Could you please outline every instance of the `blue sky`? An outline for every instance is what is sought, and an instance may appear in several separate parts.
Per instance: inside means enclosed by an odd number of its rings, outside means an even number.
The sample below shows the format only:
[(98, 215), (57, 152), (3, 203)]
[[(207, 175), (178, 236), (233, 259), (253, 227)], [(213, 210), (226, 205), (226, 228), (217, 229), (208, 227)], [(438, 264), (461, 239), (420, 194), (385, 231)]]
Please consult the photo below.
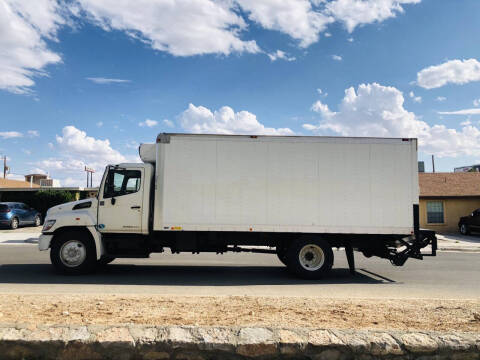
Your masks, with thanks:
[(419, 158), (426, 160), (429, 171), (431, 154), (435, 154), (437, 171), (452, 171), (453, 167), (480, 162), (480, 47), (478, 36), (480, 0), (418, 0), (287, 0), (280, 2), (265, 0), (212, 1), (208, 0), (182, 1), (144, 0), (136, 2), (105, 0), (56, 1), (44, 0), (29, 4), (15, 0), (0, 0), (0, 125), (0, 153), (8, 156), (13, 179), (30, 172), (48, 172), (66, 186), (85, 185), (83, 165), (97, 168), (96, 183), (103, 168), (109, 162), (137, 161), (137, 145), (142, 142), (153, 142), (158, 132), (193, 132), (418, 137), (420, 142)]

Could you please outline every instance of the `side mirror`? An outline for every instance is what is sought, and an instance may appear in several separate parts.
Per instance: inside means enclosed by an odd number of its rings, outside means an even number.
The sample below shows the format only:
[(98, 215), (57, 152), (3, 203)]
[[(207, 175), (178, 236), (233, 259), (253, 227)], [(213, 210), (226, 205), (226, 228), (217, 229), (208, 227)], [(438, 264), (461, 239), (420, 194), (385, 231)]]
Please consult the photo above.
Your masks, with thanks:
[(116, 200), (113, 196), (111, 199), (111, 204), (114, 205), (115, 205), (116, 201)]

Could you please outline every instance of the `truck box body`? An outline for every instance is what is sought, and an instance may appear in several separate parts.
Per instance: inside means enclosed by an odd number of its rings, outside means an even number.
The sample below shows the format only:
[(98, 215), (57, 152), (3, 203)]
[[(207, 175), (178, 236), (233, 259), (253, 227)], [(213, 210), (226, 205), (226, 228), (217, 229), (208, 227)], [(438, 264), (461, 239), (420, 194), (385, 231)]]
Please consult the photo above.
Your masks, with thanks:
[(155, 177), (153, 230), (269, 232), (360, 234), (400, 234), (410, 235), (414, 229), (413, 205), (418, 204), (417, 139), (274, 136), (249, 136), (162, 134), (155, 145), (143, 144), (139, 153), (143, 161), (155, 163)]

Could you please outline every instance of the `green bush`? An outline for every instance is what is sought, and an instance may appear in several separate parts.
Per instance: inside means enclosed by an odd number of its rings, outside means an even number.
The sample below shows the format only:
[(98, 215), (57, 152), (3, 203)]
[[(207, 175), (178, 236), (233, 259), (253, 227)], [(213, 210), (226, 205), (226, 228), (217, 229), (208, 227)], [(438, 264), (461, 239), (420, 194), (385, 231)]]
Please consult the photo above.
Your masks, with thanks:
[(49, 190), (31, 191), (0, 192), (0, 202), (22, 202), (37, 210), (45, 217), (47, 210), (54, 206), (76, 200), (74, 192), (66, 191), (61, 190), (61, 191), (52, 190), (48, 189)]
[(28, 204), (34, 208), (45, 216), (48, 209), (54, 206), (76, 200), (74, 195), (70, 192), (66, 191), (42, 190), (35, 193), (32, 200), (32, 204)]

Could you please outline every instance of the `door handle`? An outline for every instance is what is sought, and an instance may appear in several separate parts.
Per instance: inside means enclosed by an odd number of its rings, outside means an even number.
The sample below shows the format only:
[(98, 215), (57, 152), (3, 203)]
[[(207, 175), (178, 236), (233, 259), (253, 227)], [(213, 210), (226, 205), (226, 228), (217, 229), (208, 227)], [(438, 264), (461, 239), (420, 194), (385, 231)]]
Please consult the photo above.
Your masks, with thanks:
[(131, 206), (131, 209), (139, 209), (142, 207), (138, 206)]

